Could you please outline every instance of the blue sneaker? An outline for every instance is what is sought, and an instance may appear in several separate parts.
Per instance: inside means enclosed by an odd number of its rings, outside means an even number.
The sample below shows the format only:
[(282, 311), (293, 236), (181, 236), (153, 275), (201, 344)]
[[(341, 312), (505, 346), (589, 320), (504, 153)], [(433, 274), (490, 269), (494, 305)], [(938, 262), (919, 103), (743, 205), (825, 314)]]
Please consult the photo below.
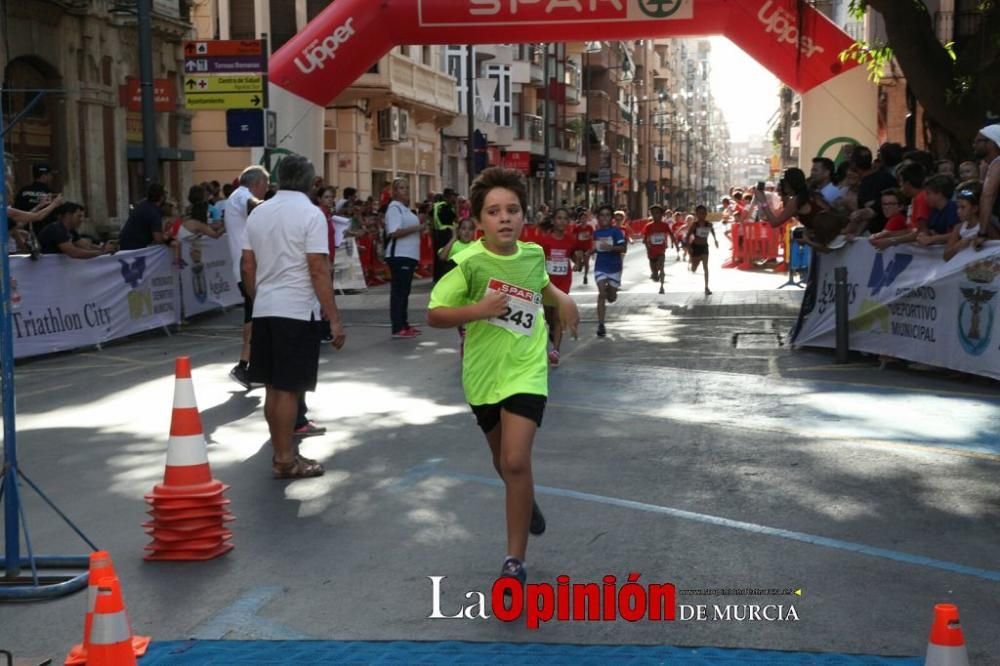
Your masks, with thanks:
[[(527, 574), (523, 562), (513, 557), (507, 556), (504, 561), (501, 572), (501, 577), (507, 577), (516, 578), (522, 586), (525, 586)], [(509, 591), (506, 591), (505, 596), (510, 595)]]

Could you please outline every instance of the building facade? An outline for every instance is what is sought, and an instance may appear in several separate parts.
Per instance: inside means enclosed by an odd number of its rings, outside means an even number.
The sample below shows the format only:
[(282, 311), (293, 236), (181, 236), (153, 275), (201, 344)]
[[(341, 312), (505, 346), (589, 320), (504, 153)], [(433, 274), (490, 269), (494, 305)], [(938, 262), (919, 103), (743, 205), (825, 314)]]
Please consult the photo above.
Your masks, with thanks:
[[(400, 46), (392, 49), (322, 111), (321, 146), (314, 146), (317, 172), (330, 185), (355, 188), (361, 196), (378, 196), (384, 184), (399, 176), (409, 180), (414, 201), (442, 189), (442, 129), (451, 123), (457, 112), (452, 79), (447, 75), (443, 46)], [(199, 39), (268, 39), (270, 52), (276, 51), (329, 4), (315, 0), (210, 0), (197, 6), (193, 17)], [(198, 158), (192, 168), (195, 181), (213, 180), (230, 181), (248, 164), (262, 164), (273, 169), (287, 151), (279, 134), (276, 149), (228, 147), (224, 111), (197, 111), (193, 121), (193, 141)], [(310, 118), (316, 109), (302, 100), (281, 110), (291, 118)]]
[[(5, 4), (0, 45), (0, 63), (3, 73), (2, 109), (5, 128), (20, 114), (24, 113), (4, 137), (5, 161), (17, 187), (31, 182), (31, 165), (46, 162), (57, 172), (52, 189), (86, 206), (91, 233), (116, 232), (129, 213), (129, 204), (143, 198), (146, 175), (143, 171), (141, 115), (138, 95), (139, 53), (135, 4), (98, 0), (30, 0)], [(190, 179), (185, 165), (192, 159), (191, 115), (177, 104), (183, 60), (181, 42), (192, 33), (186, 0), (157, 0), (152, 3), (152, 61), (157, 101), (155, 115), (159, 171), (151, 177), (165, 184), (170, 199), (183, 201)]]

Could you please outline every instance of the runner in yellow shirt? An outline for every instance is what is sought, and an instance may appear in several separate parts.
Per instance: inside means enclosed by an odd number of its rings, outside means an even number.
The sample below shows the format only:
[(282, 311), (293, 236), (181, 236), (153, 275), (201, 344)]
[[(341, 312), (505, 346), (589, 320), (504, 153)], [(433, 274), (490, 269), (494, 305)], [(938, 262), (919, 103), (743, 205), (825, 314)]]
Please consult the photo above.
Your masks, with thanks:
[(527, 195), (526, 185), (519, 172), (498, 168), (486, 169), (473, 184), (470, 195), (471, 215), (484, 235), (481, 240), (455, 257), (457, 267), (445, 275), (432, 290), (427, 324), (441, 328), (466, 325), (467, 332), (463, 365), (464, 392), (490, 447), (494, 466), (506, 487), (507, 553), (500, 576), (516, 578), (523, 586), (526, 579), (525, 559), (528, 533), (541, 534), (545, 528), (545, 520), (535, 502), (530, 453), (536, 431), (541, 424), (548, 391), (547, 333), (542, 310), (543, 303), (557, 306), (563, 326), (575, 336), (579, 317), (575, 302), (549, 282), (542, 247), (517, 241), (524, 223)]

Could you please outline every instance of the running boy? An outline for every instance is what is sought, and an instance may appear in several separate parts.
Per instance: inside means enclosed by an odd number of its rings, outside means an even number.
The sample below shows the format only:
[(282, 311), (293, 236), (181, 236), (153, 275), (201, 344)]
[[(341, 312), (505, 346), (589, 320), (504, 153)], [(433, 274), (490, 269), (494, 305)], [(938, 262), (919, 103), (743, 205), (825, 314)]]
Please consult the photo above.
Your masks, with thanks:
[(703, 205), (698, 205), (695, 210), (696, 216), (687, 231), (687, 237), (691, 260), (691, 271), (695, 273), (700, 262), (704, 271), (705, 296), (713, 294), (709, 288), (709, 277), (708, 258), (709, 254), (708, 235), (712, 236), (716, 249), (719, 245), (712, 222), (707, 220), (707, 208)]
[(645, 244), (651, 272), (651, 281), (660, 280), (660, 293), (664, 294), (664, 263), (668, 240), (671, 235), (670, 225), (663, 221), (664, 210), (662, 206), (654, 203), (650, 208), (651, 221), (646, 224), (643, 233), (643, 239)]
[(484, 238), (456, 257), (457, 268), (444, 275), (432, 291), (428, 315), (428, 325), (440, 328), (468, 325), (463, 368), (464, 392), (490, 447), (494, 467), (506, 488), (507, 553), (500, 576), (516, 578), (523, 585), (526, 579), (525, 558), (529, 531), (537, 535), (545, 531), (545, 521), (533, 497), (531, 451), (536, 429), (540, 426), (548, 393), (546, 351), (547, 332), (539, 314), (543, 302), (557, 305), (562, 324), (575, 335), (579, 317), (575, 302), (551, 283), (545, 269), (544, 251), (538, 245), (517, 241), (525, 222), (527, 190), (520, 173), (502, 168), (488, 168), (479, 175), (470, 191), (471, 214)]
[[(567, 295), (571, 289), (572, 277), (570, 261), (577, 244), (576, 238), (566, 232), (570, 217), (568, 209), (561, 207), (556, 209), (551, 219), (552, 230), (540, 237), (539, 243), (545, 251), (546, 269), (552, 284)], [(550, 365), (558, 366), (560, 358), (560, 349), (563, 332), (559, 315), (554, 305), (545, 305), (545, 318), (550, 330), (550, 337), (553, 347), (548, 356)]]
[(610, 206), (605, 204), (598, 209), (598, 227), (593, 233), (594, 247), (589, 253), (596, 253), (594, 270), (595, 282), (598, 288), (598, 297), (597, 312), (599, 322), (596, 335), (603, 338), (606, 334), (605, 322), (606, 304), (616, 302), (623, 266), (623, 256), (627, 250), (626, 240), (621, 230), (611, 225), (613, 210)]

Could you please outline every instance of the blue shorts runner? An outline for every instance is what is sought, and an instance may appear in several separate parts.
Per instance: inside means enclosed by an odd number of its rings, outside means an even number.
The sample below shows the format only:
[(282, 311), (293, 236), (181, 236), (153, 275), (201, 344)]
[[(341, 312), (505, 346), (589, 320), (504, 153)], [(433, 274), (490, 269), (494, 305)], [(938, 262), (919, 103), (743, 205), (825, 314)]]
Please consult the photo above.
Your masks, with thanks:
[(621, 272), (609, 273), (595, 270), (594, 275), (595, 284), (603, 281), (607, 282), (608, 285), (616, 289), (620, 288), (621, 284)]

